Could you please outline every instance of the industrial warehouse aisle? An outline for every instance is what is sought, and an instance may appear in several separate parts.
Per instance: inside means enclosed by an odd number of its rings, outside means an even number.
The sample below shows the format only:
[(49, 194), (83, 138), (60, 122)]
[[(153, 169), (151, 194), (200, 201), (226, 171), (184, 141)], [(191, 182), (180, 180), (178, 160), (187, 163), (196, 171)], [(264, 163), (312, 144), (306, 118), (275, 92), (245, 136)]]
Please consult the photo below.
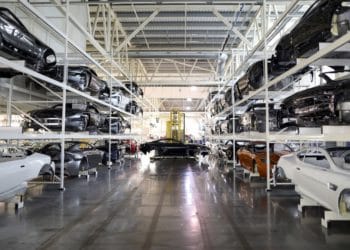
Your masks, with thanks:
[(340, 224), (328, 233), (321, 228), (320, 221), (321, 210), (317, 209), (309, 209), (303, 218), (297, 211), (298, 197), (292, 192), (287, 190), (268, 193), (264, 192), (264, 183), (249, 183), (242, 179), (240, 174), (236, 173), (236, 178), (223, 178), (217, 167), (207, 169), (199, 167), (195, 161), (177, 160), (156, 161), (149, 166), (143, 166), (138, 162), (132, 162), (130, 167), (116, 168), (111, 170), (101, 169), (97, 178), (91, 178), (89, 182), (83, 179), (69, 179), (66, 183), (67, 191), (59, 193), (56, 186), (37, 186), (30, 189), (24, 208), (16, 213), (0, 204), (0, 249), (133, 249), (298, 249), (350, 249), (350, 235), (349, 224), (344, 225)]

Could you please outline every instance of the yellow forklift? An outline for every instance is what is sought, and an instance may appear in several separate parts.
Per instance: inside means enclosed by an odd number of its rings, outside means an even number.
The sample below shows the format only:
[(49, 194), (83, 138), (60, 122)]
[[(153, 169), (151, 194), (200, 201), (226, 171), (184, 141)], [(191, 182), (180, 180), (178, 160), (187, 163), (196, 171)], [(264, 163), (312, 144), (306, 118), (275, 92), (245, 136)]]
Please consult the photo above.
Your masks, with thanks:
[(166, 123), (166, 136), (167, 138), (171, 138), (182, 142), (185, 142), (185, 114), (176, 110), (172, 110), (170, 113), (170, 121), (169, 119)]

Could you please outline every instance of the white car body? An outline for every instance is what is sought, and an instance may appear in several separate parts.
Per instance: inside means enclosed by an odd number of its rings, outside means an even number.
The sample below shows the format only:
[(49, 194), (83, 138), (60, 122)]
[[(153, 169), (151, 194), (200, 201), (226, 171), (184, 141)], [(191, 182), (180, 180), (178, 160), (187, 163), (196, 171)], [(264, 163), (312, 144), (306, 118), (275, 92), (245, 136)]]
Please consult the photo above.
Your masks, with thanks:
[(26, 186), (26, 182), (34, 178), (38, 177), (40, 172), (43, 167), (51, 164), (51, 158), (45, 155), (37, 153), (27, 156), (24, 151), (14, 146), (2, 145), (0, 147), (0, 201), (6, 200), (11, 196), (16, 194), (17, 190), (21, 190)]
[[(321, 148), (318, 148), (314, 150), (303, 150), (298, 152), (283, 156), (279, 160), (277, 166), (278, 171), (283, 174), (295, 184), (296, 191), (301, 195), (310, 198), (326, 208), (342, 216), (350, 217), (350, 148), (337, 148), (338, 151), (325, 150)], [(283, 168), (283, 171), (278, 170)]]
[(121, 91), (113, 91), (112, 95), (111, 93), (110, 103), (114, 106), (118, 107), (124, 110), (126, 109), (127, 104), (129, 104), (131, 100), (130, 99), (130, 98), (124, 95), (123, 94)]

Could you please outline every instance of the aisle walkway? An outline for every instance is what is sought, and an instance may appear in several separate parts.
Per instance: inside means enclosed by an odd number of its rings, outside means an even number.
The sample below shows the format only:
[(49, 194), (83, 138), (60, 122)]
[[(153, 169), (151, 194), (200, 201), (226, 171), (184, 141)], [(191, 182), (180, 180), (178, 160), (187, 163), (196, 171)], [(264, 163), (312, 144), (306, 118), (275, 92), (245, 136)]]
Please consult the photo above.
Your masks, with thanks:
[(278, 192), (266, 193), (264, 189), (264, 183), (256, 183), (250, 184), (242, 180), (238, 174), (232, 184), (232, 178), (223, 178), (216, 168), (210, 171), (200, 168), (196, 162), (183, 160), (165, 160), (153, 164), (148, 168), (140, 166), (140, 162), (134, 162), (132, 166), (113, 170), (101, 169), (97, 178), (91, 178), (89, 182), (83, 179), (71, 179), (66, 182), (67, 191), (60, 193), (52, 186), (46, 187), (38, 186), (30, 190), (24, 208), (16, 214), (0, 205), (0, 249), (119, 249), (123, 250), (132, 249), (245, 249), (308, 249), (350, 249), (350, 233), (348, 224), (331, 234), (322, 231), (319, 210), (310, 210), (304, 219), (296, 210), (298, 199), (293, 192), (283, 192), (288, 195), (282, 195)]

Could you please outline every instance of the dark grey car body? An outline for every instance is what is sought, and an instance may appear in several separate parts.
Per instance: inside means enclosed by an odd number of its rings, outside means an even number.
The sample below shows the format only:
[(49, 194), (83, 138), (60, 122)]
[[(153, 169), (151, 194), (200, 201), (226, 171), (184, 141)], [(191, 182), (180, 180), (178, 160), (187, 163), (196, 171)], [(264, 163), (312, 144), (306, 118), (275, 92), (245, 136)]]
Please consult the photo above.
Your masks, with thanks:
[[(84, 131), (90, 128), (95, 130), (101, 127), (104, 123), (105, 117), (99, 113), (98, 109), (93, 105), (87, 105), (84, 107), (75, 108), (73, 104), (66, 104), (66, 114), (65, 127), (67, 131)], [(62, 104), (59, 104), (47, 109), (35, 110), (29, 112), (28, 114), (33, 118), (45, 126), (49, 129), (54, 130), (61, 130), (62, 124)], [(38, 130), (42, 128), (42, 127), (33, 121), (27, 118), (25, 118), (23, 125), (23, 129), (33, 128), (34, 130)]]
[[(68, 85), (72, 86), (72, 87), (81, 91), (89, 91), (93, 95), (97, 95), (106, 89), (106, 82), (100, 79), (97, 75), (95, 71), (88, 67), (84, 66), (68, 66)], [(64, 74), (64, 65), (58, 65), (54, 67), (49, 71), (45, 74), (58, 81), (63, 82)], [(49, 85), (50, 88), (57, 90), (62, 90), (55, 86)]]
[[(65, 147), (64, 176), (78, 176), (81, 171), (86, 171), (90, 169), (98, 167), (102, 162), (102, 152), (90, 144), (83, 142), (79, 142), (74, 141), (70, 142), (66, 142)], [(58, 176), (60, 174), (61, 160), (61, 143), (51, 143), (44, 146), (39, 152), (51, 156), (51, 160), (55, 162), (56, 169), (55, 171)]]

